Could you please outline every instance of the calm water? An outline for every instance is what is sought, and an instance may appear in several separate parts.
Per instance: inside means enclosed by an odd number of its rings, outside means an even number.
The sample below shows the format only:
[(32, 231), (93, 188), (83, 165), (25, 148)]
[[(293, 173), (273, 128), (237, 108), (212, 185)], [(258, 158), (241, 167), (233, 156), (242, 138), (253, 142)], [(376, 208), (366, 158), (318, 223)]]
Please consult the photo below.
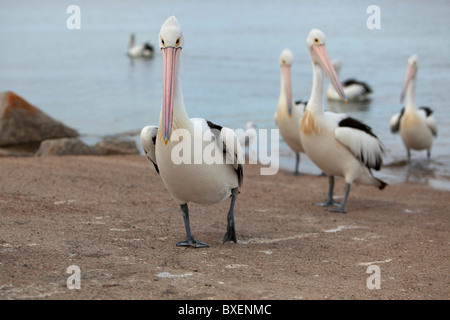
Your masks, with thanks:
[[(341, 80), (352, 77), (368, 82), (374, 90), (372, 102), (362, 105), (327, 104), (329, 109), (346, 113), (366, 122), (384, 142), (386, 149), (385, 166), (377, 175), (391, 183), (412, 181), (450, 190), (450, 89), (450, 20), (450, 4), (447, 0), (427, 2), (423, 1), (378, 1), (381, 11), (381, 30), (370, 30), (365, 26), (369, 14), (365, 11), (372, 1), (207, 1), (46, 1), (2, 1), (0, 19), (0, 91), (12, 90), (52, 116), (77, 129), (87, 140), (128, 131), (136, 132), (146, 125), (157, 123), (162, 97), (162, 60), (159, 51), (153, 60), (130, 60), (126, 55), (130, 33), (135, 33), (137, 42), (149, 41), (155, 45), (160, 27), (168, 16), (176, 15), (184, 31), (185, 45), (183, 52), (183, 87), (186, 106), (190, 117), (202, 117), (232, 128), (245, 128), (247, 121), (253, 121), (261, 128), (275, 128), (273, 117), (278, 100), (280, 79), (278, 57), (282, 49), (290, 47), (296, 59), (292, 70), (294, 99), (309, 99), (312, 73), (305, 38), (312, 27), (321, 29), (327, 35), (327, 49), (331, 59), (341, 59)], [(400, 138), (389, 132), (389, 118), (401, 108), (399, 97), (406, 70), (406, 60), (413, 52), (419, 55), (417, 98), (418, 105), (427, 105), (434, 109), (439, 131), (432, 153), (432, 161), (427, 163), (425, 152), (413, 152), (413, 164), (406, 167), (404, 161), (406, 154)], [(81, 30), (69, 30), (66, 26), (67, 6), (77, 4), (81, 10)], [(281, 163), (284, 168), (294, 168), (294, 156), (281, 141)], [(300, 170), (304, 172), (320, 172), (303, 154)]]

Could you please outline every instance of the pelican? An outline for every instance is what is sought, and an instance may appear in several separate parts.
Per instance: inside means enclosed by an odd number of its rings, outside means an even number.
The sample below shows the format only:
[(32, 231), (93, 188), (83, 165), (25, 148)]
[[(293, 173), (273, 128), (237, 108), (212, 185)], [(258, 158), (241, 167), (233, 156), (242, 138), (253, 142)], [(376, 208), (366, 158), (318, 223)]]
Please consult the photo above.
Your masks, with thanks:
[[(213, 204), (231, 197), (231, 204), (227, 218), (227, 231), (222, 242), (232, 241), (237, 242), (233, 212), (236, 198), (243, 181), (243, 153), (236, 134), (230, 129), (216, 125), (209, 121), (198, 118), (189, 119), (184, 104), (181, 83), (181, 52), (184, 45), (184, 39), (181, 27), (174, 16), (170, 16), (162, 25), (159, 35), (159, 45), (163, 58), (163, 99), (158, 127), (148, 126), (142, 129), (140, 137), (141, 143), (149, 161), (155, 168), (161, 177), (166, 188), (174, 200), (180, 205), (186, 230), (186, 240), (178, 242), (176, 246), (209, 247), (206, 243), (194, 239), (190, 227), (188, 203)], [(208, 153), (218, 155), (220, 161), (207, 162), (204, 157)], [(182, 152), (184, 160), (180, 162), (178, 158)]]
[(281, 69), (281, 87), (277, 110), (274, 117), (276, 125), (278, 126), (280, 133), (287, 145), (293, 150), (296, 155), (296, 161), (294, 174), (298, 176), (299, 172), (300, 153), (304, 152), (300, 138), (298, 127), (306, 106), (306, 103), (299, 101), (294, 104), (292, 97), (291, 73), (290, 72), (293, 61), (293, 53), (288, 49), (284, 49), (279, 56), (279, 61)]
[(408, 162), (410, 162), (411, 156), (410, 150), (427, 150), (427, 157), (429, 160), (433, 141), (433, 137), (437, 137), (437, 126), (435, 120), (432, 116), (433, 111), (428, 107), (424, 107), (416, 108), (415, 94), (416, 84), (416, 78), (418, 66), (418, 59), (417, 55), (411, 55), (408, 60), (408, 65), (405, 79), (401, 95), (400, 102), (402, 103), (406, 94), (406, 107), (401, 109), (401, 111), (395, 114), (390, 120), (390, 127), (392, 133), (400, 132), (403, 143), (407, 150), (407, 154)]
[[(320, 30), (312, 29), (307, 38), (307, 45), (311, 56), (313, 72), (313, 81), (311, 95), (300, 124), (300, 134), (303, 147), (307, 156), (329, 177), (329, 186), (328, 199), (325, 203), (316, 203), (323, 206), (338, 206), (329, 211), (346, 213), (346, 204), (352, 182), (375, 186), (382, 189), (388, 184), (373, 176), (371, 169), (379, 170), (382, 164), (383, 147), (381, 143), (372, 131), (370, 127), (346, 115), (324, 111), (323, 102), (323, 79), (325, 73), (341, 98), (345, 100), (344, 92), (335, 70), (332, 66), (325, 47), (325, 35)], [(346, 183), (344, 198), (340, 205), (333, 201), (334, 176), (344, 177)]]
[[(355, 79), (348, 79), (342, 83), (344, 93), (348, 101), (364, 101), (369, 99), (369, 96), (372, 92), (372, 90), (368, 84), (364, 82), (359, 81)], [(331, 100), (341, 101), (341, 98), (338, 92), (330, 85), (327, 89), (326, 94), (328, 99)], [(332, 64), (338, 75), (341, 68), (341, 62), (338, 60), (333, 60)]]
[(245, 153), (244, 149), (248, 148), (248, 154), (250, 159), (253, 159), (257, 161), (258, 157), (258, 147), (257, 142), (258, 138), (257, 131), (257, 125), (252, 121), (248, 121), (246, 124), (246, 130), (245, 132), (241, 132), (238, 134), (238, 138), (243, 151)]
[(141, 57), (145, 58), (149, 58), (153, 57), (153, 53), (154, 49), (153, 48), (149, 43), (145, 43), (140, 45), (135, 45), (135, 38), (134, 34), (131, 34), (130, 39), (128, 53), (127, 53), (129, 57), (136, 58)]

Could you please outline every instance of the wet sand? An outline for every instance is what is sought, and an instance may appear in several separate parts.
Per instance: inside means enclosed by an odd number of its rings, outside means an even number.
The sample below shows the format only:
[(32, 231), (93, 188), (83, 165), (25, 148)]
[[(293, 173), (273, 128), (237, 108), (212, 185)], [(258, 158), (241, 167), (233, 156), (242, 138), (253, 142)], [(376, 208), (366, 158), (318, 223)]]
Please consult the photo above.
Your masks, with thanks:
[[(390, 185), (381, 191), (373, 187), (353, 185), (347, 205), (347, 214), (332, 213), (311, 203), (325, 200), (328, 186), (327, 178), (307, 174), (297, 177), (284, 170), (273, 176), (260, 176), (258, 165), (246, 165), (244, 175), (244, 186), (237, 200), (235, 216), (238, 243), (221, 243), (226, 226), (226, 216), (229, 206), (228, 200), (216, 205), (190, 205), (192, 232), (197, 239), (208, 243), (211, 247), (199, 249), (175, 247), (175, 243), (186, 237), (181, 212), (164, 187), (162, 181), (143, 156), (66, 156), (62, 157), (0, 157), (0, 299), (313, 299), (449, 299), (449, 192), (413, 183)], [(80, 289), (69, 289), (67, 268), (74, 264), (80, 268)], [(337, 200), (343, 196), (344, 184), (342, 180), (337, 180), (335, 190)], [(379, 274), (366, 273), (371, 265), (378, 267)], [(375, 275), (380, 281), (379, 289), (373, 288)]]

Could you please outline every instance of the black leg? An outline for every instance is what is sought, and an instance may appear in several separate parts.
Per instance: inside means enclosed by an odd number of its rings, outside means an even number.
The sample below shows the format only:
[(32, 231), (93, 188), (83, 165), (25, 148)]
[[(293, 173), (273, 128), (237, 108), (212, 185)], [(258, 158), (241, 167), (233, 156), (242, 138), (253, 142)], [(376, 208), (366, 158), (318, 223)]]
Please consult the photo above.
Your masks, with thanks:
[(300, 153), (296, 153), (296, 161), (294, 175), (300, 175), (299, 170), (300, 157)]
[(231, 190), (232, 193), (231, 198), (231, 202), (230, 209), (227, 216), (227, 231), (225, 235), (224, 236), (222, 243), (224, 243), (228, 241), (232, 241), (236, 243), (237, 243), (237, 239), (235, 230), (234, 213), (234, 206), (236, 199), (237, 194), (238, 192), (238, 188), (236, 188)]
[(346, 213), (346, 209), (345, 208), (347, 200), (350, 190), (351, 184), (349, 183), (347, 183), (345, 189), (345, 193), (344, 198), (341, 204), (338, 208), (330, 209), (329, 210), (329, 211), (341, 213)]
[(336, 202), (333, 199), (334, 180), (334, 176), (328, 176), (329, 182), (329, 187), (328, 198), (327, 202), (325, 202), (313, 203), (316, 205), (328, 207), (329, 206), (335, 206), (340, 204)]
[(186, 240), (178, 242), (175, 246), (183, 246), (202, 247), (209, 247), (209, 245), (205, 243), (195, 240), (191, 233), (190, 226), (189, 216), (189, 212), (187, 204), (181, 204), (180, 207), (183, 213), (183, 217), (186, 231)]

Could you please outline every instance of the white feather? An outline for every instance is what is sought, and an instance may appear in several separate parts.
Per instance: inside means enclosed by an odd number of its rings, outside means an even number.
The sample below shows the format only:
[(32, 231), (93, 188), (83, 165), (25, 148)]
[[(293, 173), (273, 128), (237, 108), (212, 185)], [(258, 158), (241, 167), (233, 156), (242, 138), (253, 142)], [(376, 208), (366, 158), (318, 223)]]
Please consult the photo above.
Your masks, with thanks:
[(361, 161), (369, 168), (378, 168), (381, 164), (381, 158), (383, 153), (383, 149), (381, 144), (379, 140), (375, 137), (361, 130), (349, 127), (339, 127), (335, 129), (335, 136), (338, 141), (344, 145)]
[(390, 122), (390, 128), (392, 133), (397, 133), (399, 130), (399, 126), (400, 116), (401, 112), (398, 112), (391, 117)]
[[(238, 137), (233, 130), (226, 127), (223, 127), (220, 134), (226, 154), (226, 164), (232, 164), (234, 170), (238, 170), (239, 166), (240, 168), (241, 171), (244, 163), (244, 158), (241, 145)], [(241, 176), (239, 180), (242, 180), (242, 176)]]
[(157, 163), (156, 161), (155, 146), (154, 142), (156, 138), (158, 131), (158, 127), (154, 126), (145, 126), (141, 131), (140, 138), (141, 144), (144, 150), (146, 157), (150, 164), (155, 166), (155, 170), (156, 169)]
[(428, 127), (431, 131), (434, 136), (437, 136), (437, 125), (435, 119), (432, 117), (430, 116), (426, 118), (426, 123)]
[(425, 110), (420, 108), (417, 111), (420, 116), (424, 119), (427, 126), (430, 130), (432, 132), (433, 136), (437, 136), (437, 125), (435, 120), (431, 115), (427, 116), (427, 114)]

